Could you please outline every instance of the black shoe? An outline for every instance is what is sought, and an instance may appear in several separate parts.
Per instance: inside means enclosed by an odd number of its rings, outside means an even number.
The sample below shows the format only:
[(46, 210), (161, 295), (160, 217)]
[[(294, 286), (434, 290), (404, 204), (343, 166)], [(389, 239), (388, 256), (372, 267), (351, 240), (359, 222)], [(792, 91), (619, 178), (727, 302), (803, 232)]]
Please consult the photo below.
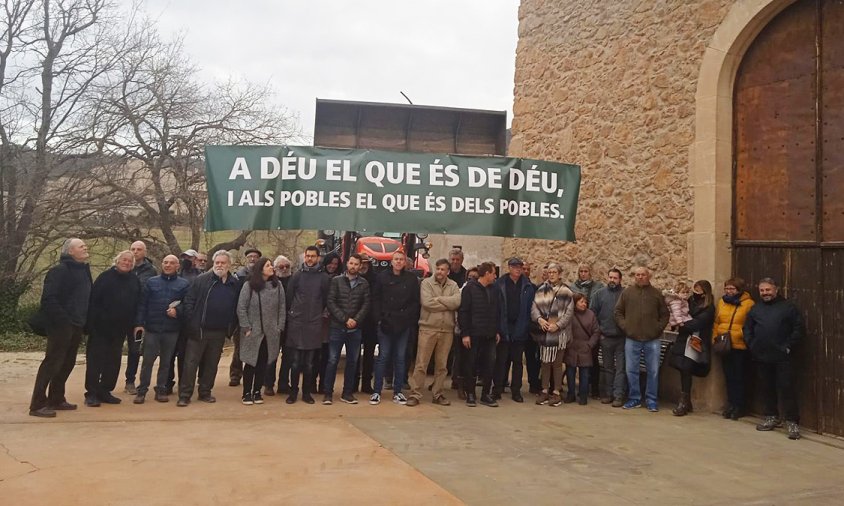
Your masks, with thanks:
[(284, 401), (288, 404), (294, 404), (297, 400), (298, 394), (298, 390), (291, 390), (286, 400)]
[(480, 399), (480, 403), (486, 406), (493, 407), (498, 407), (498, 403), (496, 401), (492, 396), (488, 395), (482, 395)]
[(134, 404), (144, 404), (145, 400), (145, 394), (140, 394), (140, 393), (135, 396), (135, 397), (133, 401)]
[(576, 400), (575, 394), (571, 393), (573, 394), (567, 394), (563, 401), (564, 403), (568, 404), (570, 403), (574, 403)]
[(578, 404), (581, 405), (586, 405), (587, 403), (587, 397), (583, 396), (578, 399)]
[(532, 394), (540, 394), (542, 390), (540, 386), (530, 386), (529, 389), (529, 393)]
[(325, 394), (322, 403), (324, 405), (332, 405), (333, 403), (333, 394)]
[(746, 413), (741, 409), (737, 408), (733, 409), (733, 410), (730, 415), (730, 419), (733, 420), (738, 420), (746, 415)]
[(231, 380), (230, 378), (229, 385), (231, 387), (235, 387), (240, 385), (240, 379), (232, 378)]
[(259, 405), (264, 403), (264, 400), (260, 391), (256, 392), (253, 392), (252, 399), (254, 403)]
[(356, 398), (350, 393), (346, 393), (346, 394), (341, 395), (340, 400), (345, 403), (352, 404), (358, 404), (358, 402)]
[(466, 405), (471, 407), (475, 407), (477, 404), (475, 394), (472, 392), (470, 392), (466, 394)]
[[(502, 397), (501, 393), (497, 391), (496, 391), (492, 393), (490, 397), (495, 401), (500, 400)], [(481, 401), (483, 404), (483, 400)], [(483, 399), (483, 395), (482, 398)]]
[(165, 390), (165, 395), (173, 395), (174, 393), (174, 387), (172, 386), (168, 386)]
[(519, 403), (523, 403), (524, 399), (521, 393), (517, 391), (512, 394), (512, 400), (515, 402)]
[(177, 402), (176, 405), (178, 407), (187, 407), (190, 402), (190, 398), (180, 397)]
[(61, 403), (53, 405), (54, 404), (50, 404), (46, 407), (55, 411), (72, 410), (76, 410), (78, 405), (69, 403), (66, 401), (62, 401)]
[(109, 404), (115, 404), (113, 405), (119, 404), (123, 401), (122, 400), (114, 396), (110, 393), (106, 393), (106, 394), (99, 395), (99, 400), (104, 403)]
[(156, 402), (164, 403), (169, 402), (169, 399), (166, 393), (162, 393), (157, 391), (154, 398)]
[(208, 403), (216, 403), (216, 399), (213, 395), (209, 394), (205, 394), (207, 395), (200, 395), (198, 398), (200, 401)]
[(50, 418), (56, 417), (56, 412), (53, 410), (45, 406), (36, 410), (30, 410), (29, 413), (30, 416)]
[(375, 392), (374, 391), (370, 383), (368, 383), (363, 385), (361, 389), (361, 393), (370, 395)]
[(86, 396), (85, 399), (85, 405), (89, 407), (100, 407), (101, 405), (100, 401), (98, 400), (96, 396)]
[(728, 406), (722, 413), (722, 417), (725, 419), (730, 419), (735, 408), (732, 406)]
[(312, 397), (310, 393), (305, 392), (302, 396), (302, 401), (306, 403), (307, 404), (314, 404), (315, 402), (314, 398)]

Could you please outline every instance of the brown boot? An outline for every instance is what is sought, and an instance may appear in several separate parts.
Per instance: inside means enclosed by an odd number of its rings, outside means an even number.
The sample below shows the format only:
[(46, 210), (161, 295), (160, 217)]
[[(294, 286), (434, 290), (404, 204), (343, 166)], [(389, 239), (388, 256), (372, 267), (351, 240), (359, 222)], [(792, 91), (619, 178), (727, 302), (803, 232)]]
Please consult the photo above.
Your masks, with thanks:
[(688, 414), (690, 410), (689, 407), (689, 394), (685, 393), (681, 393), (680, 399), (676, 407), (672, 411), (673, 415), (678, 416), (684, 416)]

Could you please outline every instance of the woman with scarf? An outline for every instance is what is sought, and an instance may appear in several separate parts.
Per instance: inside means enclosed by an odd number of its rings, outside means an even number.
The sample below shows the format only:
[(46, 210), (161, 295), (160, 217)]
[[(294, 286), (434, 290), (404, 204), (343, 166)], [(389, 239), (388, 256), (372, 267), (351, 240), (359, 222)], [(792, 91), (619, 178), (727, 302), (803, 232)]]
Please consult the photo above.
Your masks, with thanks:
[[(561, 393), (563, 373), (562, 365), (565, 349), (571, 338), (571, 323), (573, 312), (572, 292), (562, 281), (562, 269), (557, 263), (551, 263), (546, 267), (547, 279), (536, 291), (531, 310), (531, 319), (534, 324), (531, 331), (532, 337), (539, 345), (539, 353), (541, 364), (540, 374), (543, 387), (535, 402), (539, 405), (559, 406), (562, 402)], [(552, 375), (554, 383), (553, 391), (550, 389)]]
[[(692, 376), (704, 377), (708, 375), (711, 361), (710, 354), (712, 335), (712, 328), (715, 312), (711, 283), (705, 280), (700, 280), (694, 283), (691, 295), (688, 300), (689, 312), (692, 319), (679, 324), (677, 339), (669, 351), (669, 364), (680, 372), (681, 382), (681, 395), (678, 404), (671, 412), (676, 416), (683, 416), (694, 410), (691, 401)], [(686, 354), (687, 342), (693, 350), (691, 357)]]
[(724, 372), (727, 392), (727, 405), (722, 414), (724, 418), (729, 418), (737, 420), (746, 414), (744, 376), (745, 366), (748, 355), (747, 347), (743, 337), (743, 328), (747, 315), (754, 303), (750, 295), (746, 290), (745, 281), (741, 278), (731, 278), (724, 283), (724, 295), (717, 302), (712, 336), (730, 332), (731, 350), (722, 356), (722, 364)]

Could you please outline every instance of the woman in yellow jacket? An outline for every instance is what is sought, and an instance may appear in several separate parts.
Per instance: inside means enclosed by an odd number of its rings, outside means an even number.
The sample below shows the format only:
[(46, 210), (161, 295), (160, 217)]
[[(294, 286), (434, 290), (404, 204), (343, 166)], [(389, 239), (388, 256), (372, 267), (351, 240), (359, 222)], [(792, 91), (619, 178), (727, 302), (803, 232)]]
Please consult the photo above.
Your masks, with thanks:
[(724, 285), (724, 295), (717, 303), (712, 337), (729, 332), (731, 339), (731, 350), (722, 356), (722, 363), (725, 376), (727, 393), (727, 404), (722, 417), (737, 420), (746, 414), (744, 377), (745, 365), (748, 359), (748, 352), (746, 344), (743, 338), (743, 326), (747, 315), (754, 302), (746, 290), (745, 280), (736, 277), (726, 281)]

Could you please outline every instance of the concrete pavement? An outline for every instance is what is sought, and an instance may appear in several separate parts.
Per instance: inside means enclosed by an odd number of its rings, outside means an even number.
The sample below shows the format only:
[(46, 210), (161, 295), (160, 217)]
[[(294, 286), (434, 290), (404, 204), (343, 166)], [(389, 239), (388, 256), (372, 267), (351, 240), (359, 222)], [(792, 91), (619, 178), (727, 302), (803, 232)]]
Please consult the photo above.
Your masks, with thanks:
[(615, 409), (591, 401), (589, 405), (537, 406), (530, 401), (518, 406), (506, 397), (499, 408), (468, 408), (451, 395), (453, 406), (439, 408), (426, 401), (414, 409), (386, 402), (372, 407), (361, 394), (361, 405), (285, 405), (281, 396), (269, 397), (265, 405), (246, 407), (239, 403), (240, 389), (227, 386), (227, 358), (221, 360), (215, 392), (219, 402), (211, 405), (194, 401), (188, 408), (175, 408), (175, 402), (132, 405), (130, 396), (117, 392), (124, 404), (90, 409), (82, 406), (83, 356), (68, 383), (69, 401), (81, 404), (79, 410), (46, 420), (27, 416), (28, 399), (41, 354), (0, 354), (0, 497), (4, 504), (225, 504), (260, 501), (265, 504), (704, 504), (842, 504), (843, 491), (844, 445), (841, 440), (814, 435), (790, 442), (783, 432), (758, 433), (749, 418), (735, 423), (707, 413), (674, 418), (665, 404), (659, 413)]

